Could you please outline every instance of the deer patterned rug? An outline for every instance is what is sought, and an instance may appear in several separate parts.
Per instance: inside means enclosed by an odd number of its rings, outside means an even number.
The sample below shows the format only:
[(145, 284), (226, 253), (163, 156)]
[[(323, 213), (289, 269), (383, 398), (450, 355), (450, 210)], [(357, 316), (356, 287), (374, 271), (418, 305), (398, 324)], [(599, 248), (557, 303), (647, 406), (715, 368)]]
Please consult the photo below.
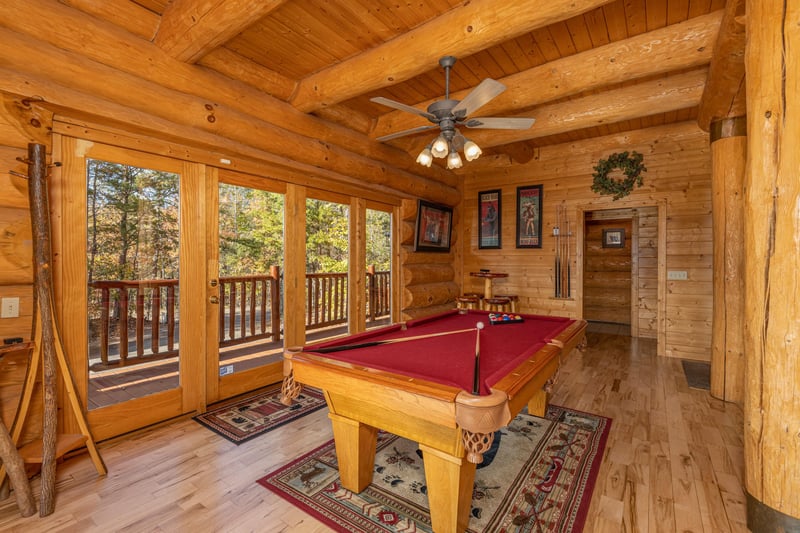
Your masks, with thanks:
[(194, 417), (196, 421), (236, 444), (240, 444), (326, 406), (326, 402), (320, 390), (309, 387), (303, 387), (301, 394), (294, 400), (292, 405), (288, 407), (280, 402), (281, 383), (278, 384), (250, 397), (233, 401)]
[[(583, 526), (611, 424), (611, 419), (550, 405), (545, 419), (520, 414), (506, 427), (496, 433), (493, 446), (477, 469), (468, 532), (504, 531), (579, 532)], [(334, 445), (331, 441), (260, 479), (259, 483), (339, 532), (390, 532), (431, 531), (422, 458), (417, 443), (380, 431), (373, 482), (357, 495), (341, 487)]]

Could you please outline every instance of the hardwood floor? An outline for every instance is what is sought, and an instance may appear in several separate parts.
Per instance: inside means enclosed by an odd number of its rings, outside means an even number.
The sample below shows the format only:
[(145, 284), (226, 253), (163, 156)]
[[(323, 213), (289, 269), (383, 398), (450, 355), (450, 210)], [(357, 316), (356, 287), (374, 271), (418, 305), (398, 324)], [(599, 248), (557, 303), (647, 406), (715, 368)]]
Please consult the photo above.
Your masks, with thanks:
[[(574, 352), (564, 363), (552, 399), (553, 403), (611, 417), (613, 421), (605, 456), (593, 496), (585, 532), (746, 532), (743, 484), (742, 413), (737, 406), (712, 399), (706, 391), (688, 388), (679, 360), (656, 357), (654, 341), (590, 331), (585, 353)], [(185, 531), (196, 533), (211, 531), (325, 532), (329, 529), (254, 482), (259, 477), (332, 437), (325, 410), (321, 410), (267, 435), (236, 446), (187, 418), (99, 445), (110, 474), (99, 479), (87, 455), (70, 458), (58, 467), (56, 512), (47, 518), (20, 518), (13, 496), (0, 503), (0, 531)], [(38, 480), (33, 480), (34, 493), (38, 495)]]

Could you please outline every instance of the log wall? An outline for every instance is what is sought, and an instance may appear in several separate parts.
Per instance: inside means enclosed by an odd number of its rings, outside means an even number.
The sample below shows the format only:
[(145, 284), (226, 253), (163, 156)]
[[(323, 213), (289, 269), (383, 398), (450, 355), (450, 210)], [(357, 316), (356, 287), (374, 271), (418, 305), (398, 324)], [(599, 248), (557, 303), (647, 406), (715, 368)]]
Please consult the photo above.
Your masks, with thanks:
[[(630, 325), (632, 321), (631, 300), (633, 276), (632, 245), (632, 219), (622, 220), (587, 220), (585, 224), (584, 252), (583, 299), (583, 319)], [(604, 230), (623, 229), (625, 238), (622, 248), (603, 247)]]
[[(464, 292), (480, 290), (477, 280), (469, 277), (469, 272), (483, 268), (509, 273), (509, 277), (496, 280), (496, 293), (519, 295), (521, 311), (553, 315), (584, 316), (576, 304), (577, 278), (573, 277), (571, 299), (554, 299), (554, 274), (555, 240), (552, 233), (557, 205), (565, 205), (573, 228), (579, 212), (621, 208), (650, 209), (638, 224), (651, 250), (642, 256), (643, 277), (637, 287), (640, 295), (664, 309), (665, 342), (662, 352), (666, 356), (703, 360), (710, 360), (712, 290), (711, 161), (707, 135), (694, 123), (687, 122), (674, 125), (649, 128), (580, 142), (540, 148), (532, 161), (524, 165), (511, 165), (506, 156), (485, 157), (464, 167), (472, 172), (465, 177), (463, 204), (463, 269), (461, 279)], [(591, 191), (593, 166), (601, 159), (625, 150), (642, 152), (647, 169), (643, 186), (618, 203)], [(543, 247), (539, 249), (515, 249), (516, 186), (543, 184)], [(477, 197), (479, 190), (502, 189), (503, 250), (479, 250), (477, 246)], [(652, 245), (660, 240), (655, 206), (665, 204), (664, 233), (666, 270), (687, 271), (686, 281), (665, 281), (659, 291), (656, 272), (658, 259), (653, 259)], [(651, 311), (639, 320), (646, 335), (651, 335), (656, 320)], [(571, 241), (571, 272), (576, 272), (577, 238)]]

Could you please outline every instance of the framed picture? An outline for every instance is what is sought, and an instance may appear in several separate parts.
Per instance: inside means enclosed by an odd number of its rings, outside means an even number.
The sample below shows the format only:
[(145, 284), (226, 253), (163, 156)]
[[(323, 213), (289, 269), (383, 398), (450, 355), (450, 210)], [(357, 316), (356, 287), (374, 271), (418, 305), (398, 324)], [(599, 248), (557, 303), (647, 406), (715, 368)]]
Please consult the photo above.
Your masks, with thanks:
[(479, 216), (478, 231), (478, 249), (501, 249), (501, 190), (497, 189), (496, 190), (484, 191), (478, 193), (478, 212)]
[(542, 222), (541, 218), (543, 189), (543, 185), (534, 185), (532, 186), (517, 187), (517, 210), (516, 233), (516, 248), (542, 248)]
[(625, 232), (624, 228), (620, 228), (616, 229), (603, 229), (602, 244), (603, 248), (624, 248), (625, 244)]
[(415, 240), (415, 251), (449, 252), (450, 248), (450, 243), (452, 223), (452, 208), (435, 204), (419, 200)]

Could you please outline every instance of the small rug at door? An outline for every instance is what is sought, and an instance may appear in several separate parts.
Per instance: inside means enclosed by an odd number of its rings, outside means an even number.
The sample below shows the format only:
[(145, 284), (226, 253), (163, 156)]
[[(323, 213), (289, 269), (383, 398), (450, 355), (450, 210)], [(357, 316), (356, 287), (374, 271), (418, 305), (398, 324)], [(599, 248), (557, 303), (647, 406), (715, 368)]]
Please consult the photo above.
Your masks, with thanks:
[(194, 417), (196, 421), (236, 444), (240, 444), (326, 406), (323, 394), (319, 390), (304, 386), (300, 395), (294, 400), (292, 405), (287, 407), (280, 402), (281, 384), (277, 385), (252, 396), (225, 405)]
[[(468, 532), (525, 531), (569, 533), (582, 531), (611, 423), (611, 419), (550, 405), (545, 420), (521, 413), (506, 427), (496, 433), (493, 446), (477, 469)], [(355, 494), (341, 487), (334, 445), (331, 441), (260, 479), (259, 483), (338, 531), (381, 533), (390, 532), (431, 531), (422, 456), (415, 442), (381, 431), (379, 435), (373, 481), (363, 492)]]
[(689, 387), (699, 389), (710, 390), (710, 363), (702, 361), (681, 360), (685, 376)]

